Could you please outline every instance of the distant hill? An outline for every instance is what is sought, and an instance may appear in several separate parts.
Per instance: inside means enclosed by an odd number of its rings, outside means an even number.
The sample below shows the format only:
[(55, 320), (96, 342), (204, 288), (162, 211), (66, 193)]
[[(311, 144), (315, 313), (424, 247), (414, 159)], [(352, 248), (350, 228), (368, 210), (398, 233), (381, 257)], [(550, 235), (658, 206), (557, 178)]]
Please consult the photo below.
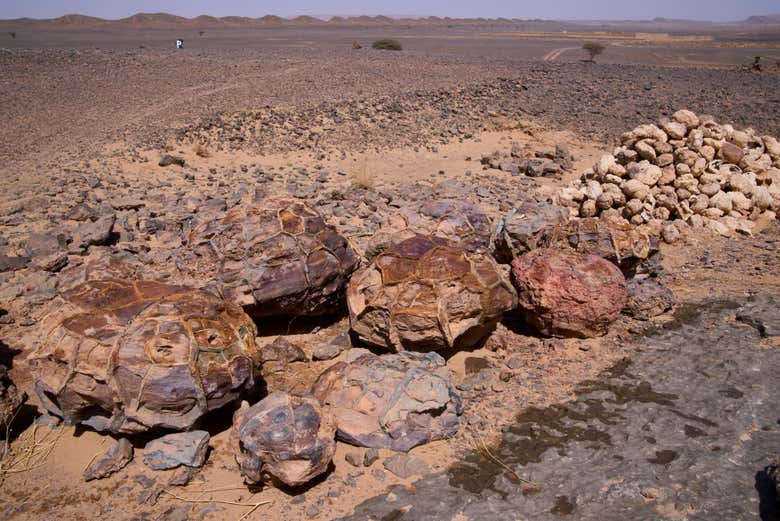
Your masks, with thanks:
[(266, 15), (257, 19), (262, 25), (280, 25), (284, 23), (285, 19), (278, 16), (272, 15)]
[(193, 26), (193, 20), (175, 15), (164, 13), (138, 13), (129, 17), (118, 20), (112, 23), (112, 25), (118, 25), (127, 27), (140, 28), (173, 27)]
[(51, 20), (51, 24), (62, 26), (80, 26), (101, 25), (106, 23), (106, 21), (100, 18), (76, 14), (68, 14), (61, 17)]
[(780, 14), (770, 14), (772, 15), (751, 16), (744, 21), (744, 23), (749, 24), (759, 24), (763, 25), (772, 24), (780, 24)]
[[(258, 18), (235, 16), (218, 17), (203, 15), (193, 18), (187, 18), (167, 13), (139, 13), (117, 20), (111, 20), (76, 14), (70, 14), (54, 19), (37, 19), (24, 18), (12, 20), (0, 20), (1, 27), (12, 29), (18, 28), (59, 29), (98, 27), (144, 29), (201, 29), (227, 27), (268, 27), (283, 26), (362, 25), (456, 25), (478, 24), (507, 25), (522, 23), (543, 24), (547, 29), (557, 27), (565, 21), (549, 20), (487, 19), (483, 18), (461, 19), (433, 16), (413, 18), (406, 18), (383, 16), (335, 16), (330, 19), (305, 15), (289, 19), (273, 15), (268, 15)], [(612, 26), (619, 23), (652, 28), (653, 26), (683, 30), (691, 26), (720, 26), (727, 25), (742, 26), (746, 25), (767, 27), (776, 25), (780, 27), (780, 14), (750, 16), (741, 22), (719, 23), (672, 19), (661, 17), (646, 21), (617, 20), (587, 21), (568, 20), (565, 24), (577, 26)]]

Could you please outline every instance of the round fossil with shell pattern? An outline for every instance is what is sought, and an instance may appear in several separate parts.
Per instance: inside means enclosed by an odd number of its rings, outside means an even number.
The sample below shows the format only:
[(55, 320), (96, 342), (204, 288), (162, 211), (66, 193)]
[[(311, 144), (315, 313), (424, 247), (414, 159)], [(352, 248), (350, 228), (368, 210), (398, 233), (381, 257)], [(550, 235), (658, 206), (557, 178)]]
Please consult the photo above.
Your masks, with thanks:
[(335, 228), (327, 224), (319, 213), (301, 202), (269, 199), (253, 205), (239, 205), (220, 217), (210, 219), (196, 226), (190, 233), (187, 240), (189, 250), (185, 256), (184, 269), (193, 270), (206, 280), (216, 279), (217, 285), (225, 298), (244, 307), (245, 311), (253, 317), (295, 315), (314, 316), (335, 312), (343, 305), (344, 289), (348, 278), (359, 262), (348, 240), (336, 232)]
[(70, 422), (87, 425), (97, 430), (118, 433), (135, 433), (158, 429), (186, 430), (192, 428), (203, 415), (232, 401), (254, 388), (256, 371), (260, 357), (255, 345), (256, 326), (241, 308), (205, 291), (155, 282), (111, 279), (84, 283), (64, 292), (54, 300), (51, 313), (45, 318), (42, 340), (29, 362), (36, 380), (35, 390), (44, 408)]
[(352, 329), (360, 339), (368, 344), (392, 350), (440, 351), (472, 346), (484, 337), (496, 324), (505, 312), (514, 308), (517, 302), (516, 293), (496, 263), (489, 255), (469, 252), (440, 238), (418, 235), (399, 243), (377, 256), (372, 264), (354, 274), (346, 292)]
[(455, 199), (442, 199), (413, 202), (402, 207), (395, 213), (389, 215), (379, 231), (369, 240), (366, 250), (366, 256), (369, 261), (383, 251), (402, 241), (418, 235), (428, 235), (446, 240), (471, 252), (483, 253), (489, 250), (493, 229), (491, 219), (475, 205), (467, 201)]

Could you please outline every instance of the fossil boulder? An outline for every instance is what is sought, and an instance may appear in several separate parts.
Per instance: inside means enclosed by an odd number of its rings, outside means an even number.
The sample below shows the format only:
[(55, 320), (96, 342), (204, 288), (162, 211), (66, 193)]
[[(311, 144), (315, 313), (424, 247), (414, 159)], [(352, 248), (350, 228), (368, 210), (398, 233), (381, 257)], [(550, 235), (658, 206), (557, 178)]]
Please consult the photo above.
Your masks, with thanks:
[(247, 482), (255, 484), (264, 481), (265, 476), (271, 476), (289, 486), (303, 485), (327, 470), (335, 451), (335, 423), (332, 416), (311, 395), (292, 395), (281, 392), (274, 392), (250, 408), (245, 402), (235, 414), (231, 438), (237, 463)]
[(489, 248), (492, 231), (492, 223), (488, 216), (472, 203), (456, 199), (443, 199), (415, 202), (407, 205), (387, 217), (387, 221), (382, 227), (370, 240), (366, 249), (366, 257), (371, 261), (380, 253), (400, 242), (418, 235), (426, 235), (443, 239), (470, 252), (486, 252)]
[(204, 280), (215, 279), (225, 298), (244, 307), (245, 311), (253, 317), (289, 315), (319, 315), (333, 312), (343, 305), (344, 289), (349, 276), (358, 264), (358, 259), (348, 241), (327, 224), (318, 213), (301, 202), (270, 199), (254, 205), (239, 205), (221, 216), (205, 220), (191, 231), (187, 239), (188, 249), (180, 263), (184, 269), (196, 272)]
[(204, 414), (238, 398), (242, 393), (254, 387), (255, 369), (259, 359), (255, 344), (256, 326), (239, 307), (204, 291), (154, 282), (111, 279), (84, 283), (64, 292), (53, 303), (52, 311), (45, 320), (42, 342), (29, 361), (36, 380), (35, 390), (44, 407), (69, 422), (88, 425), (97, 430), (119, 433), (135, 433), (157, 429), (190, 430)]
[(503, 263), (510, 263), (514, 258), (539, 247), (543, 247), (550, 242), (559, 228), (569, 220), (569, 210), (564, 207), (542, 202), (539, 203), (527, 203), (521, 206), (515, 211), (503, 217), (500, 222), (495, 233), (495, 248), (496, 258)]
[(505, 312), (516, 307), (516, 295), (511, 285), (492, 258), (486, 254), (470, 253), (463, 249), (451, 246), (443, 239), (426, 236), (415, 236), (396, 245), (379, 255), (370, 266), (355, 273), (349, 284), (347, 296), (352, 331), (365, 343), (390, 350), (438, 351), (472, 346), (489, 332)]
[[(27, 399), (27, 394), (17, 388), (11, 379), (5, 366), (0, 363), (0, 438), (5, 438), (7, 428), (11, 425), (17, 413)], [(2, 458), (2, 452), (0, 452), (0, 458)]]
[(322, 373), (313, 386), (312, 392), (322, 404), (332, 409), (336, 419), (338, 439), (353, 445), (407, 451), (416, 446), (436, 440), (448, 438), (457, 432), (462, 408), (460, 396), (453, 386), (443, 358), (436, 353), (420, 353), (406, 352), (379, 356), (362, 349), (352, 349), (346, 362), (339, 362)]
[(658, 251), (657, 240), (645, 233), (632, 226), (597, 218), (573, 219), (566, 224), (553, 228), (548, 228), (542, 243), (547, 247), (570, 249), (583, 254), (599, 256), (611, 262), (619, 267), (625, 272), (629, 272)]
[(605, 334), (609, 325), (618, 317), (626, 302), (626, 281), (620, 270), (613, 264), (599, 257), (554, 249), (544, 248), (531, 251), (512, 262), (512, 279), (518, 291), (519, 308), (527, 322), (536, 328), (543, 334), (553, 336), (587, 338)]

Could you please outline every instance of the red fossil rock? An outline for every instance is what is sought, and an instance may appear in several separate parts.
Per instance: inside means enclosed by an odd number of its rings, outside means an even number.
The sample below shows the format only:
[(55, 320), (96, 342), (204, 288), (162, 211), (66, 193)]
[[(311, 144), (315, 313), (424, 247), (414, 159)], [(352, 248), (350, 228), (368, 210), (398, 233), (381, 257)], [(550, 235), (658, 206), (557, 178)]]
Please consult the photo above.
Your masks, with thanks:
[(204, 291), (154, 282), (113, 279), (85, 283), (65, 292), (54, 301), (52, 311), (44, 321), (43, 341), (29, 361), (36, 380), (35, 390), (45, 408), (69, 422), (85, 424), (102, 431), (133, 433), (159, 428), (183, 430), (191, 428), (204, 414), (238, 398), (242, 392), (254, 387), (255, 369), (260, 359), (254, 341), (256, 326), (239, 307)]
[(244, 307), (246, 312), (255, 317), (285, 315), (319, 315), (333, 312), (343, 305), (344, 289), (349, 276), (358, 264), (358, 259), (347, 240), (326, 223), (318, 213), (301, 202), (271, 199), (252, 206), (246, 205), (235, 207), (223, 216), (205, 221), (193, 229), (187, 240), (191, 255), (184, 260), (185, 267), (198, 273), (205, 280), (216, 279), (225, 298)]
[(443, 239), (426, 236), (415, 236), (396, 245), (378, 256), (370, 266), (355, 273), (348, 287), (347, 296), (352, 330), (366, 343), (396, 351), (409, 350), (434, 351), (471, 346), (481, 339), (493, 328), (504, 312), (514, 308), (516, 304), (515, 292), (491, 257), (451, 246)]
[(531, 251), (512, 262), (512, 279), (518, 291), (519, 308), (528, 322), (544, 335), (587, 338), (605, 334), (609, 325), (618, 317), (626, 302), (626, 281), (620, 270), (613, 264), (600, 257), (546, 248)]
[(335, 421), (328, 411), (323, 409), (319, 402), (310, 395), (292, 395), (281, 392), (274, 392), (250, 408), (245, 402), (235, 414), (231, 438), (237, 463), (248, 483), (260, 483), (269, 475), (289, 486), (300, 486), (326, 471), (335, 452)]

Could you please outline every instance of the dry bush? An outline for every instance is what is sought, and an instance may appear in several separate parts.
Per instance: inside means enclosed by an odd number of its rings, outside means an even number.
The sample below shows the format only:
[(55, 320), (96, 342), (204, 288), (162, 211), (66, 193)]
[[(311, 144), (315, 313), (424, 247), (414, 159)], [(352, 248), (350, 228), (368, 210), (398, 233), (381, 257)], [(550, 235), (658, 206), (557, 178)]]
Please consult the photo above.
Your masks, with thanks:
[(211, 154), (207, 147), (201, 142), (196, 142), (193, 148), (194, 153), (198, 156), (203, 158), (207, 158), (211, 156)]
[(359, 188), (368, 189), (373, 188), (375, 181), (373, 177), (368, 173), (367, 167), (367, 163), (364, 161), (362, 167), (357, 170), (353, 171), (351, 175), (353, 185)]

